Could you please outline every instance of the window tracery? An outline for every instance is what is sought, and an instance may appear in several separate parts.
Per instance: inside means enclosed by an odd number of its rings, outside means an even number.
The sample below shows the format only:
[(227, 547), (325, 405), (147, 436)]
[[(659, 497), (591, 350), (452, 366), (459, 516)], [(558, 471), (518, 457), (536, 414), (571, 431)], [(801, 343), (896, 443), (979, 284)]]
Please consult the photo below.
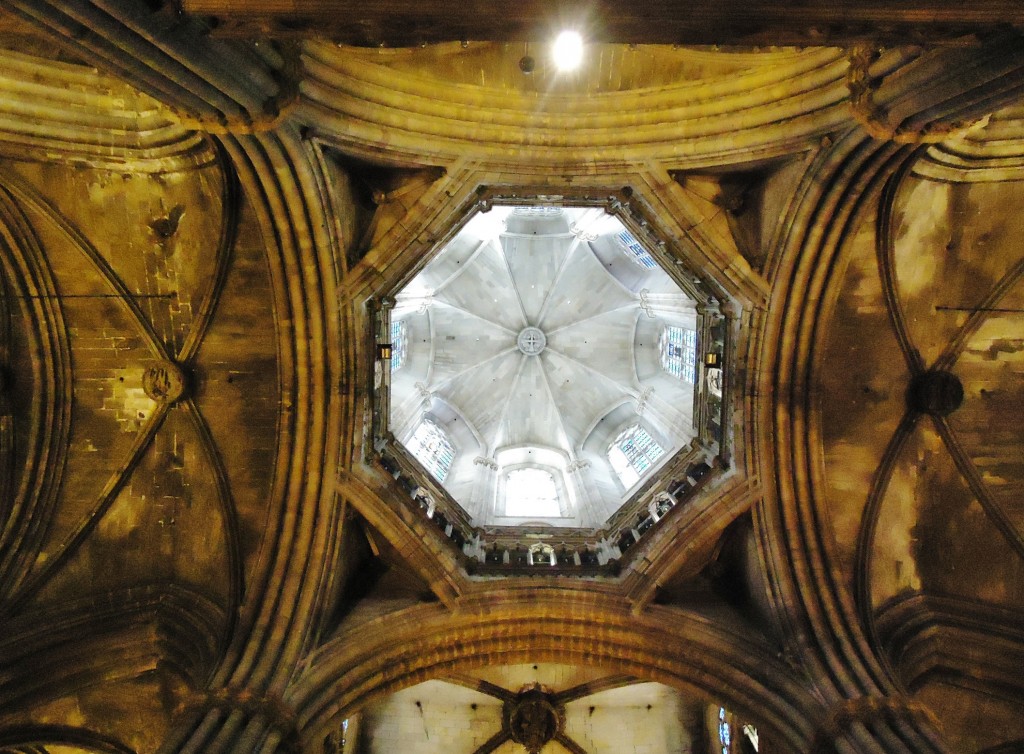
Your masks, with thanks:
[(661, 362), (662, 367), (670, 374), (679, 379), (684, 380), (692, 384), (695, 382), (696, 368), (697, 333), (693, 330), (689, 330), (675, 326), (667, 326), (662, 332), (659, 343)]
[(455, 450), (445, 431), (429, 420), (424, 420), (417, 428), (408, 445), (410, 451), (417, 460), (441, 483), (445, 480), (455, 456)]
[(730, 754), (732, 741), (731, 727), (727, 717), (726, 710), (720, 706), (719, 711), (719, 722), (718, 729), (721, 754)]
[(506, 516), (547, 518), (560, 516), (559, 497), (556, 483), (552, 474), (544, 470), (535, 468), (522, 468), (509, 471), (506, 476), (505, 511)]
[(648, 469), (664, 454), (664, 450), (644, 428), (637, 424), (623, 431), (613, 443), (608, 452), (609, 461), (626, 489), (632, 487)]
[(393, 320), (391, 323), (391, 329), (390, 336), (392, 348), (391, 363), (391, 372), (399, 370), (405, 363), (407, 350), (407, 330), (406, 323), (402, 320)]
[(621, 245), (624, 251), (633, 262), (647, 269), (652, 269), (656, 267), (657, 263), (651, 255), (628, 230), (624, 230), (617, 234), (617, 239)]

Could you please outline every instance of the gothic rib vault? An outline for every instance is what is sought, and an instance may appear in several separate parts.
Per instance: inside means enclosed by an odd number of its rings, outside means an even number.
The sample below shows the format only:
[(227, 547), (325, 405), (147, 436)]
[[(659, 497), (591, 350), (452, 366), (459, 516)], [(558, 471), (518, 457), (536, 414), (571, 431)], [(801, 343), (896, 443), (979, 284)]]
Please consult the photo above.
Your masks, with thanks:
[[(239, 3), (4, 0), (0, 19), (0, 753), (338, 752), (370, 751), (436, 751), (442, 740), (469, 751), (601, 751), (635, 745), (715, 753), (720, 708), (740, 752), (752, 723), (762, 752), (1013, 752), (1022, 749), (1024, 558), (1021, 347), (1024, 52), (1019, 4), (985, 0), (966, 10), (935, 0), (892, 11), (877, 4), (763, 4), (764, 24), (717, 10), (701, 22), (658, 22), (681, 12), (604, 0), (607, 22), (581, 73), (561, 77), (546, 63), (540, 41), (515, 37), (537, 5), (525, 2), (505, 24), (492, 13), (453, 20), (448, 3), (374, 4), (360, 10), (302, 1), (289, 14)], [(658, 260), (693, 272), (721, 308), (725, 365), (722, 474), (681, 496), (607, 571), (480, 573), (455, 534), (464, 522), (427, 517), (403, 468), (391, 468), (374, 431), (382, 363), (381, 301), (406, 285), (456, 226), (496, 197), (560, 209), (625, 201), (628, 222), (664, 241)], [(745, 47), (658, 46), (666, 36)], [(653, 471), (651, 489), (679, 481), (676, 471)], [(528, 318), (556, 353), (557, 333)], [(456, 32), (490, 29), (464, 44)]]

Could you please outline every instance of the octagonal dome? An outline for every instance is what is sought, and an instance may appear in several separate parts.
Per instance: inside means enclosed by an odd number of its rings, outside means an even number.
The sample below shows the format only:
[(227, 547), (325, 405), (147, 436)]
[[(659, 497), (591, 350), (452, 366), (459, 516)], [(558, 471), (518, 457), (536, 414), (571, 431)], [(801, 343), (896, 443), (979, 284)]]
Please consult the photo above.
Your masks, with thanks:
[(390, 423), (393, 435), (436, 478), (479, 526), (530, 525), (599, 528), (655, 471), (694, 439), (694, 383), (697, 372), (697, 306), (614, 215), (595, 207), (497, 207), (474, 216), (425, 268), (398, 292), (390, 320), (392, 341)]

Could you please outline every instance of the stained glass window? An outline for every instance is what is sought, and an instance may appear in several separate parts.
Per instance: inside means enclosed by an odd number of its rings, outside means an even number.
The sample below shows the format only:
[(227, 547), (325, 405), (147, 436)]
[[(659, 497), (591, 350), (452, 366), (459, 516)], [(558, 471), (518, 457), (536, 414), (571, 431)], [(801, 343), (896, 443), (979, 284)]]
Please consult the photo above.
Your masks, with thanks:
[(627, 255), (633, 261), (643, 267), (648, 269), (652, 269), (656, 267), (656, 263), (654, 259), (650, 254), (629, 231), (623, 230), (618, 234), (617, 238)]
[(727, 718), (725, 709), (720, 707), (719, 712), (719, 741), (721, 748), (721, 754), (730, 754), (731, 748), (731, 727)]
[(536, 517), (557, 517), (561, 515), (556, 484), (552, 474), (541, 469), (531, 468), (511, 470), (506, 477), (505, 506), (505, 514), (509, 516)]
[(401, 320), (393, 320), (391, 323), (391, 333), (390, 333), (392, 349), (391, 364), (391, 370), (396, 371), (404, 365), (407, 349), (406, 323)]
[(608, 454), (610, 462), (626, 489), (632, 487), (639, 479), (664, 453), (664, 449), (640, 425), (634, 425), (619, 435), (610, 448)]
[(454, 448), (447, 435), (443, 430), (432, 422), (424, 420), (419, 426), (413, 435), (408, 446), (411, 453), (439, 482), (443, 482), (453, 462), (455, 453)]
[(695, 383), (696, 363), (696, 348), (697, 344), (696, 331), (684, 329), (680, 327), (668, 326), (663, 331), (660, 338), (661, 363), (664, 369), (675, 377), (691, 383)]

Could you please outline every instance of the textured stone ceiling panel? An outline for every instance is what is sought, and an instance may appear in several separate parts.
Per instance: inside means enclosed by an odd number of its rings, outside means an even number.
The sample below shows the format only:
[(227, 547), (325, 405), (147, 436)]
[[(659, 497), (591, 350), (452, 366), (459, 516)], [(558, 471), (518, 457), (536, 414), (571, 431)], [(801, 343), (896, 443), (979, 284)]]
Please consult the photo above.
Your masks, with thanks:
[(527, 320), (534, 325), (538, 323), (550, 290), (543, 282), (555, 280), (571, 247), (561, 239), (546, 236), (541, 239), (509, 235), (502, 238), (502, 244), (513, 281)]
[(507, 388), (518, 383), (523, 365), (522, 356), (517, 352), (502, 349), (497, 355), (482, 362), (473, 363), (460, 372), (458, 376), (448, 380), (437, 389), (437, 394), (463, 413), (487, 443), (493, 444), (501, 441), (507, 431), (506, 407), (510, 404)]
[[(586, 320), (574, 322), (547, 333), (549, 348), (586, 373), (601, 375), (605, 381), (613, 382), (627, 389), (638, 388), (633, 357), (633, 334), (638, 318), (646, 316), (638, 311), (634, 300), (618, 308), (609, 310)], [(584, 387), (567, 374), (568, 386)], [(562, 385), (563, 381), (552, 379), (552, 385)], [(578, 378), (582, 376), (578, 373), (572, 376)]]
[(1022, 401), (1024, 394), (1024, 279), (1019, 279), (1010, 292), (993, 307), (1002, 310), (992, 313), (964, 343), (962, 354), (957, 362), (957, 372), (969, 389), (962, 407), (948, 418), (950, 425), (961, 441), (965, 452), (972, 460), (993, 499), (1003, 508), (1018, 531), (1024, 534), (1024, 456), (1021, 452), (1022, 424)]
[[(502, 356), (511, 355), (514, 349), (514, 339), (509, 330), (484, 319), (467, 317), (465, 310), (454, 308), (439, 300), (429, 309), (430, 326), (434, 332), (447, 334), (441, 338), (431, 339), (428, 334), (418, 342), (410, 343), (409, 348), (412, 354), (418, 354), (429, 360), (429, 350), (433, 349), (434, 358), (430, 365), (430, 385), (439, 387), (461, 380), (464, 374), (493, 359), (498, 363)], [(450, 340), (448, 334), (455, 334)]]
[[(604, 414), (628, 395), (631, 388), (631, 382), (621, 382), (604, 374), (600, 367), (590, 366), (552, 349), (550, 353), (545, 353), (541, 357), (544, 361), (551, 392), (559, 409), (559, 416), (567, 434), (575, 443), (572, 450), (578, 452), (592, 427)], [(622, 356), (609, 349), (597, 352), (609, 361)]]
[(487, 243), (464, 267), (462, 271), (435, 294), (440, 300), (462, 309), (475, 316), (498, 325), (515, 334), (527, 324), (509, 276), (508, 269), (502, 254), (493, 243)]
[[(508, 405), (506, 425), (500, 439), (500, 447), (532, 446), (537, 447), (555, 447), (569, 453), (571, 449), (563, 428), (559, 408), (555, 403), (548, 387), (545, 365), (541, 361), (545, 357), (520, 357), (522, 361), (521, 369), (508, 394)], [(503, 385), (495, 394), (496, 398), (509, 388)]]
[(985, 305), (984, 299), (994, 286), (1019, 260), (1012, 256), (998, 253), (999, 248), (1017, 243), (1024, 234), (1024, 216), (1018, 210), (1021, 192), (1007, 189), (1006, 184), (957, 184), (909, 179), (897, 206), (894, 230), (895, 272), (910, 334), (926, 363), (931, 364), (966, 320), (972, 307)]
[(223, 577), (232, 570), (227, 542), (232, 523), (225, 518), (226, 503), (220, 496), (213, 461), (189, 416), (182, 412), (171, 412), (120, 492), (98, 524), (96, 530), (40, 594), (41, 601), (59, 602), (62, 594), (81, 594), (99, 591), (114, 591), (136, 584), (139, 573), (147, 573), (153, 582), (170, 581), (200, 592), (224, 605), (229, 600), (229, 582)]
[(575, 246), (557, 279), (557, 284), (549, 284), (549, 298), (539, 324), (545, 331), (555, 332), (564, 327), (584, 321), (610, 310), (637, 303), (635, 296), (617, 281), (605, 272), (604, 268), (586, 245), (580, 244)]

